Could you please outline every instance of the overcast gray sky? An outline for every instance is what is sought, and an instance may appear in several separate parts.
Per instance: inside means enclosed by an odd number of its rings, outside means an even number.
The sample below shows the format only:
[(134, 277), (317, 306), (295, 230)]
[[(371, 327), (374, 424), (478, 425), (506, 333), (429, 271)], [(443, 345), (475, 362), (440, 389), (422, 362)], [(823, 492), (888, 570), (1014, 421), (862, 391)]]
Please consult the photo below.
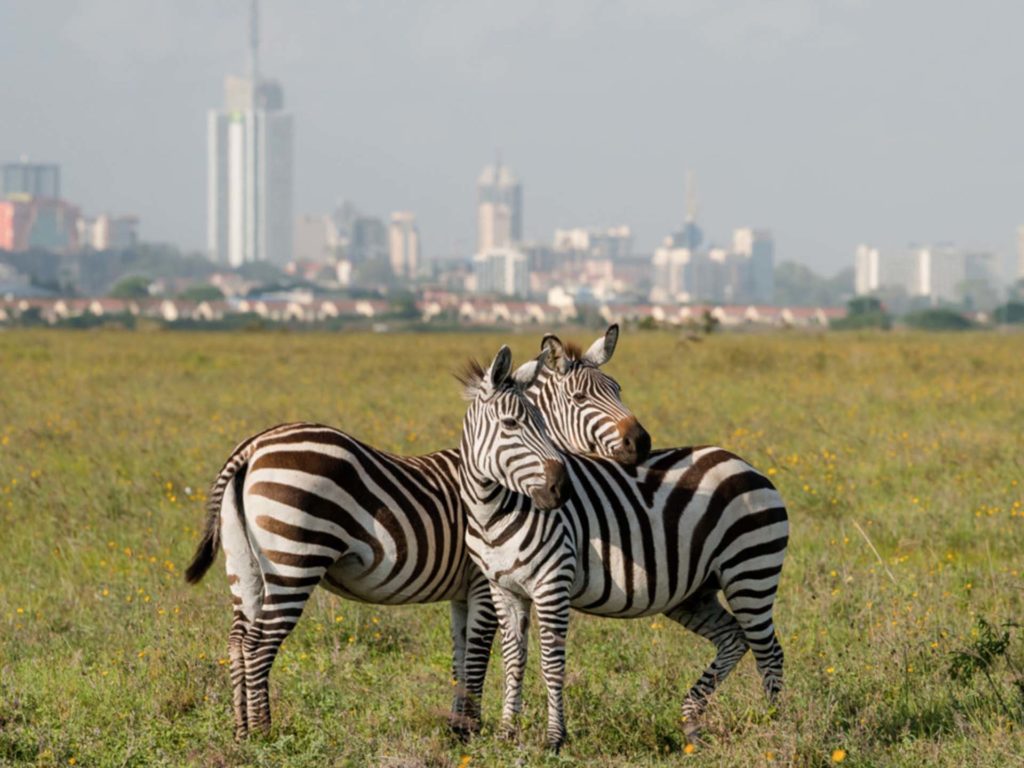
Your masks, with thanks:
[[(427, 256), (469, 251), (474, 241), (474, 179), (497, 149), (523, 182), (526, 235), (547, 241), (556, 226), (631, 224), (639, 250), (651, 250), (683, 217), (685, 169), (696, 173), (702, 225), (713, 240), (725, 242), (736, 225), (767, 226), (776, 233), (778, 259), (795, 259), (827, 273), (848, 265), (858, 241), (889, 245), (944, 240), (996, 249), (1009, 260), (1024, 212), (1024, 2), (677, 0), (642, 2), (515, 0), (507, 2), (340, 2), (329, 0), (263, 0), (262, 70), (282, 81), (296, 129), (295, 212), (326, 212), (342, 196), (381, 216), (399, 208), (416, 211)], [(222, 101), (222, 76), (245, 70), (248, 2), (236, 0), (3, 0), (0, 9), (0, 158), (60, 162), (65, 194), (91, 214), (105, 210), (140, 214), (144, 237), (199, 249), (205, 241), (205, 114)]]

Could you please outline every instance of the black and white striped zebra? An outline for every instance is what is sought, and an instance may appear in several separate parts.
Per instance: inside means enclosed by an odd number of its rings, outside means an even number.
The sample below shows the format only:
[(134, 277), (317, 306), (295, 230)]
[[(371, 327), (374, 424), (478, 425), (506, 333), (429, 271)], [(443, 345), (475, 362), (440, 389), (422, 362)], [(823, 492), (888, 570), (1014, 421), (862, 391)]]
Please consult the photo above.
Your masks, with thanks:
[[(715, 644), (717, 656), (684, 699), (683, 712), (687, 733), (693, 737), (709, 696), (749, 649), (753, 651), (769, 699), (774, 701), (782, 686), (783, 653), (774, 629), (772, 611), (788, 538), (787, 512), (771, 481), (734, 454), (714, 446), (654, 451), (643, 464), (629, 468), (603, 459), (563, 455), (570, 491), (562, 508), (543, 509), (514, 491), (492, 462), (492, 453), (506, 450), (499, 437), (479, 423), (481, 412), (474, 401), (467, 412), (461, 444), (462, 494), (468, 510), (467, 544), (471, 556), (488, 578), (501, 625), (505, 680), (502, 729), (514, 732), (519, 711), (531, 602), (536, 609), (540, 632), (541, 662), (548, 698), (547, 744), (557, 750), (565, 739), (562, 693), (569, 608), (601, 616), (631, 618), (661, 613)], [(468, 382), (467, 397), (487, 397), (480, 381)], [(717, 600), (721, 589), (731, 612)]]
[(596, 340), (585, 353), (573, 344), (564, 345), (556, 335), (546, 334), (542, 341), (542, 350), (549, 354), (547, 362), (527, 394), (544, 416), (546, 428), (559, 448), (570, 453), (604, 455), (629, 466), (644, 460), (650, 451), (650, 437), (631, 412), (622, 404), (620, 385), (599, 369), (612, 358), (620, 331), (614, 323), (607, 330), (604, 336)]
[[(214, 560), (218, 544), (223, 547), (234, 609), (229, 645), (236, 738), (270, 727), (268, 679), (278, 648), (296, 624), (312, 591), (320, 584), (343, 597), (378, 604), (404, 604), (452, 601), (453, 676), (457, 684), (452, 719), (457, 731), (470, 732), (479, 726), (479, 701), (497, 621), (486, 580), (469, 561), (464, 540), (466, 514), (459, 497), (459, 452), (453, 449), (410, 458), (379, 451), (338, 430), (316, 423), (283, 424), (249, 438), (237, 447), (220, 472), (209, 495), (207, 529), (185, 577), (191, 583), (199, 582)], [(642, 458), (645, 453), (623, 446), (623, 437), (640, 428), (619, 403), (608, 414), (576, 407), (564, 411), (555, 427), (575, 435), (588, 434), (587, 428), (573, 422), (584, 420), (626, 422), (626, 429), (602, 429), (589, 447), (609, 456)], [(573, 380), (585, 377), (588, 395), (604, 403), (617, 397), (618, 384), (595, 370), (614, 350), (617, 328), (612, 327), (596, 344), (608, 353), (545, 378), (547, 386), (535, 385), (530, 391), (553, 406), (558, 399), (544, 396), (548, 386), (574, 387)], [(534, 362), (528, 371), (535, 375), (541, 368)], [(546, 348), (562, 343), (548, 338)], [(569, 438), (559, 444), (573, 447)]]

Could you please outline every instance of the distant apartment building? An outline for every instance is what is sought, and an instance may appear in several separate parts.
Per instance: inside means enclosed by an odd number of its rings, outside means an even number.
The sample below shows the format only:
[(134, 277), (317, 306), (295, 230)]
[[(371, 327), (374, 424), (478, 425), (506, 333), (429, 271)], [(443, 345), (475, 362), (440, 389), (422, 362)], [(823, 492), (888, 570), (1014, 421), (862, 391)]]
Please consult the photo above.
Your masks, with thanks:
[(520, 251), (510, 248), (491, 248), (478, 253), (473, 260), (473, 269), (477, 293), (509, 296), (528, 297), (530, 290), (530, 279), (527, 256)]
[(404, 211), (391, 213), (389, 232), (389, 251), (392, 274), (399, 280), (410, 281), (416, 277), (419, 269), (420, 261), (420, 238), (415, 215), (411, 212)]
[(11, 251), (23, 251), (38, 249), (64, 254), (77, 251), (79, 246), (78, 233), (79, 209), (64, 200), (50, 198), (35, 198), (27, 195), (15, 194), (4, 200), (0, 200), (0, 249)]
[(228, 76), (224, 82), (225, 103), (223, 108), (208, 112), (207, 135), (207, 187), (208, 253), (214, 261), (233, 266), (262, 260), (283, 266), (292, 260), (292, 153), (293, 131), (292, 116), (284, 111), (283, 90), (277, 82), (261, 77), (258, 67), (257, 6), (253, 3), (250, 46), (250, 68), (247, 76)]
[(650, 299), (656, 303), (686, 303), (697, 299), (692, 293), (695, 287), (694, 255), (689, 248), (674, 245), (671, 238), (666, 238), (662, 245), (655, 250), (652, 259), (653, 286)]
[(735, 258), (735, 278), (737, 300), (757, 304), (771, 304), (774, 300), (774, 238), (769, 230), (746, 227), (734, 230), (732, 254)]
[(999, 269), (996, 254), (986, 251), (965, 249), (946, 244), (939, 244), (882, 251), (867, 245), (858, 246), (855, 255), (855, 292), (859, 295), (879, 294), (888, 296), (891, 300), (923, 303), (934, 306), (941, 304), (965, 304), (978, 309), (992, 307), (998, 300)]
[(22, 251), (34, 249), (47, 250), (56, 253), (69, 253), (78, 250), (78, 232), (79, 208), (60, 198), (60, 166), (53, 164), (39, 164), (22, 161), (0, 165), (0, 249), (11, 251)]
[(340, 243), (338, 231), (332, 216), (328, 214), (303, 214), (296, 218), (293, 233), (293, 243), (292, 254), (295, 262), (309, 264), (323, 264), (337, 262)]
[(477, 252), (481, 253), (494, 248), (505, 248), (523, 240), (522, 186), (510, 169), (499, 161), (492, 165), (485, 167), (478, 178), (477, 187)]
[(97, 251), (116, 250), (124, 250), (134, 246), (139, 242), (138, 229), (139, 221), (138, 217), (131, 215), (120, 215), (102, 214), (93, 218), (79, 218), (78, 223), (78, 237), (80, 248), (90, 248)]

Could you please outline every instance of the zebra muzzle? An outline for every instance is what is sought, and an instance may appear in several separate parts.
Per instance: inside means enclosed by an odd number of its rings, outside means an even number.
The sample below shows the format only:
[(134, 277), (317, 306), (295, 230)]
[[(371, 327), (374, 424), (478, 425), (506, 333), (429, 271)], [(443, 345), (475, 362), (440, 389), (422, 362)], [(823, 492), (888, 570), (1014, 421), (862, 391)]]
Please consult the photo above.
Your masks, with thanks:
[(543, 485), (532, 494), (533, 503), (541, 510), (545, 511), (556, 508), (562, 504), (566, 496), (568, 485), (564, 462), (554, 459), (547, 459), (544, 463), (545, 469)]
[(619, 421), (617, 427), (622, 439), (622, 445), (614, 454), (612, 458), (619, 463), (630, 465), (644, 462), (649, 457), (651, 446), (651, 437), (634, 416), (630, 416)]

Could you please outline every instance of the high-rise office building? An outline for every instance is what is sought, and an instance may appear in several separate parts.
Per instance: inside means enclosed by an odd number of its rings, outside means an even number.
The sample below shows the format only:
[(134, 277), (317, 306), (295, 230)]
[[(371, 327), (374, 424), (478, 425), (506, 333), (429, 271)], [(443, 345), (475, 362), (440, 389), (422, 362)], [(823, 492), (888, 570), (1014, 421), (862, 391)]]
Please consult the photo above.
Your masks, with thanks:
[(408, 281), (414, 279), (418, 272), (420, 257), (420, 241), (415, 215), (411, 212), (395, 212), (391, 215), (389, 231), (389, 248), (391, 267), (393, 275), (400, 280)]
[(477, 189), (477, 221), (478, 229), (477, 252), (482, 252), (495, 248), (503, 248), (522, 241), (523, 237), (522, 220), (522, 186), (507, 166), (501, 164), (500, 158), (495, 164), (484, 168), (478, 180)]
[(78, 249), (78, 233), (79, 209), (61, 198), (60, 181), (60, 167), (55, 164), (30, 163), (23, 157), (19, 162), (0, 164), (0, 249), (12, 251), (40, 249), (58, 253), (72, 253)]
[(252, 0), (250, 24), (250, 60), (248, 76), (228, 76), (225, 80), (225, 105), (223, 109), (209, 111), (207, 140), (208, 156), (208, 252), (214, 261), (235, 266), (254, 261), (268, 261), (282, 266), (292, 260), (292, 116), (284, 111), (283, 90), (279, 84), (261, 76), (258, 65), (258, 2)]
[(1016, 269), (1015, 280), (1024, 280), (1024, 226), (1018, 227), (1017, 236), (1017, 265)]
[(377, 217), (368, 215), (357, 215), (351, 222), (349, 242), (347, 248), (348, 259), (354, 264), (361, 264), (381, 261), (390, 258), (388, 230), (383, 220)]
[(55, 164), (30, 163), (24, 159), (15, 163), (6, 163), (0, 167), (0, 199), (16, 195), (37, 198), (60, 199), (60, 167)]
[(881, 266), (879, 249), (865, 244), (857, 245), (855, 256), (855, 294), (859, 296), (873, 293), (881, 287)]

